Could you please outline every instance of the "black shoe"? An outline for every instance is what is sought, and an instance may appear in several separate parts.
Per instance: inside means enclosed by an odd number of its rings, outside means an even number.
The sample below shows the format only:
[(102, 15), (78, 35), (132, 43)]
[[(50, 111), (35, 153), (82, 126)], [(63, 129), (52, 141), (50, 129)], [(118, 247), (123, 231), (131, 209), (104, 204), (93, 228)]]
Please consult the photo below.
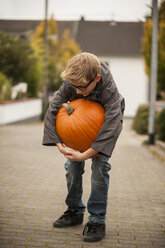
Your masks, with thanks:
[(84, 228), (83, 234), (84, 238), (83, 236), (83, 241), (88, 242), (94, 242), (101, 241), (105, 236), (105, 232), (106, 226), (105, 224), (93, 223), (87, 223)]
[(84, 214), (77, 211), (78, 210), (69, 209), (67, 210), (66, 210), (62, 216), (53, 223), (53, 226), (56, 227), (60, 228), (73, 226), (75, 225), (79, 225), (83, 223), (83, 220)]

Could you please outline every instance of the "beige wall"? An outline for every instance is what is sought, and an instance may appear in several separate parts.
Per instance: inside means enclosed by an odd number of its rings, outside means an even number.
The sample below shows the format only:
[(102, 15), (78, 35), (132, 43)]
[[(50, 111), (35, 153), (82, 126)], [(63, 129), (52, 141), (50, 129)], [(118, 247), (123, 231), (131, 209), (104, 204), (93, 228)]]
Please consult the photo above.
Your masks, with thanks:
[(104, 57), (100, 57), (101, 60), (109, 63), (109, 67), (111, 71), (118, 88), (120, 92), (124, 97), (126, 102), (125, 117), (134, 117), (135, 114), (137, 109), (140, 104), (147, 103), (148, 95), (148, 79), (145, 73), (144, 68), (144, 63), (142, 58), (140, 57), (113, 57), (109, 58)]

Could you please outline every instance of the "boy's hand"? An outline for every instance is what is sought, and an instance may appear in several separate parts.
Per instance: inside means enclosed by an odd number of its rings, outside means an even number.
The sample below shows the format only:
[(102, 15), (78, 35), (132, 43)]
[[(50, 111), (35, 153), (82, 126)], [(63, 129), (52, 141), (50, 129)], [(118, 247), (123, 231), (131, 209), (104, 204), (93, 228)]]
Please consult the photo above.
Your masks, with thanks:
[(85, 156), (83, 155), (85, 154), (78, 151), (71, 149), (70, 152), (70, 154), (66, 154), (65, 157), (74, 161), (76, 161), (80, 162), (86, 160)]
[(87, 160), (89, 158), (94, 158), (99, 156), (98, 151), (94, 150), (95, 149), (90, 148), (84, 152), (82, 153), (71, 148), (67, 147), (64, 145), (60, 143), (58, 143), (56, 144), (60, 152), (64, 154), (65, 157), (74, 161), (78, 161), (79, 162)]
[(56, 144), (59, 150), (62, 154), (67, 155), (71, 154), (73, 151), (76, 151), (71, 148), (69, 148), (60, 143), (58, 143)]

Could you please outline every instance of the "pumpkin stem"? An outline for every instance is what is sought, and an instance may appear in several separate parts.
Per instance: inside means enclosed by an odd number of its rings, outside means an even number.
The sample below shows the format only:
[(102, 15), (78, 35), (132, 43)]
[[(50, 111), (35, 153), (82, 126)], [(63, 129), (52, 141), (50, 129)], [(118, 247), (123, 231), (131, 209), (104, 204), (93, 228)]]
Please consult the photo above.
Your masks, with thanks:
[(69, 104), (65, 103), (63, 103), (62, 106), (63, 107), (67, 110), (68, 115), (72, 114), (74, 111), (74, 110)]

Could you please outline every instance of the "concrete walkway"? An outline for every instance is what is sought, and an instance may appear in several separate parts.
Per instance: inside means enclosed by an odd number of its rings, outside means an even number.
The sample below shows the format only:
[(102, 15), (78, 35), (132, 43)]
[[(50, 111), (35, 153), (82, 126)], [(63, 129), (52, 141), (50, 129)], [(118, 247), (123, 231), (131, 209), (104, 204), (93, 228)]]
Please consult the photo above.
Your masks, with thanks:
[[(86, 211), (84, 225), (68, 228), (56, 229), (52, 227), (52, 222), (61, 215), (66, 208), (64, 201), (66, 194), (65, 171), (63, 167), (65, 159), (57, 150), (55, 147), (44, 147), (41, 145), (42, 141), (43, 123), (12, 125), (0, 127), (0, 248), (24, 248), (43, 247), (58, 248), (62, 247), (73, 248), (95, 248), (99, 247), (118, 248), (161, 248), (165, 247), (165, 164), (157, 159), (147, 148), (143, 146), (141, 138), (134, 133), (130, 128), (130, 121), (125, 119), (124, 128), (112, 157), (110, 161), (112, 165), (109, 195), (109, 203), (107, 213), (107, 231), (106, 238), (101, 242), (89, 244), (82, 241), (82, 231), (87, 219), (88, 214)], [(90, 178), (91, 174), (90, 165), (90, 159), (86, 163), (86, 172), (84, 175), (84, 190), (83, 199), (86, 204), (90, 191)]]

